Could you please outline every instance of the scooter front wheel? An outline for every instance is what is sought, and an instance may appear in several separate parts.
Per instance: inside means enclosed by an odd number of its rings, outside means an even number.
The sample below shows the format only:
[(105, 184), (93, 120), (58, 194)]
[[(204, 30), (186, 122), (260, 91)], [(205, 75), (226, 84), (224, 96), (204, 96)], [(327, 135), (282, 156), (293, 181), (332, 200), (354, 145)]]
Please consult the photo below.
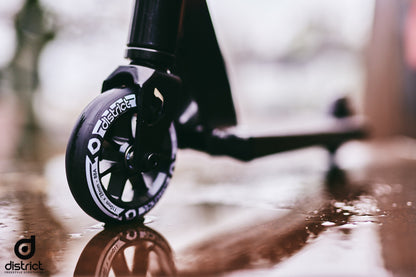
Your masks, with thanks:
[(134, 162), (134, 148), (136, 136), (136, 122), (141, 115), (137, 113), (135, 92), (128, 88), (110, 90), (100, 95), (87, 106), (78, 120), (69, 141), (66, 156), (66, 170), (68, 183), (73, 196), (79, 205), (87, 214), (100, 221), (109, 223), (124, 222), (140, 219), (156, 204), (164, 192), (170, 180), (174, 166), (177, 148), (176, 135), (173, 123), (164, 133), (157, 154), (165, 158), (157, 160), (148, 170), (137, 169)]

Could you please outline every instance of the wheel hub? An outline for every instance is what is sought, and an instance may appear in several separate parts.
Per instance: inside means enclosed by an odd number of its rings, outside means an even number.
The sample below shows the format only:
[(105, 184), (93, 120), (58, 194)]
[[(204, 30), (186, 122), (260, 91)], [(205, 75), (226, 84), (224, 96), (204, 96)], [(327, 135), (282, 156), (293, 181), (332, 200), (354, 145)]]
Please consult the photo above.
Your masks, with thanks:
[[(142, 162), (140, 167), (140, 171), (143, 172), (147, 172), (156, 169), (159, 165), (159, 155), (155, 153), (146, 153), (142, 159)], [(133, 171), (137, 170), (137, 168), (134, 163), (134, 151), (133, 146), (128, 146), (126, 150), (125, 149), (124, 157), (125, 165), (129, 170)]]

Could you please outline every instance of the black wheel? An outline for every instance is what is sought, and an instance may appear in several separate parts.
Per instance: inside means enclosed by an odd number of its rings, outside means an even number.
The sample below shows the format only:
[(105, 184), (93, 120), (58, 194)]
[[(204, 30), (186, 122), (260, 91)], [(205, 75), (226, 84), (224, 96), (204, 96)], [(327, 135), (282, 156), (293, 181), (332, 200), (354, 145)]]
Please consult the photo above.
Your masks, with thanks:
[[(111, 90), (100, 95), (87, 106), (80, 117), (69, 140), (66, 156), (66, 168), (68, 184), (75, 199), (82, 209), (91, 216), (100, 221), (109, 223), (130, 221), (140, 219), (157, 203), (168, 185), (173, 170), (177, 147), (176, 134), (172, 123), (165, 131), (157, 150), (149, 156), (153, 166), (146, 170), (138, 170), (133, 163), (136, 121), (138, 116), (136, 110), (136, 95), (128, 88)], [(153, 160), (154, 154), (161, 158), (156, 161)]]

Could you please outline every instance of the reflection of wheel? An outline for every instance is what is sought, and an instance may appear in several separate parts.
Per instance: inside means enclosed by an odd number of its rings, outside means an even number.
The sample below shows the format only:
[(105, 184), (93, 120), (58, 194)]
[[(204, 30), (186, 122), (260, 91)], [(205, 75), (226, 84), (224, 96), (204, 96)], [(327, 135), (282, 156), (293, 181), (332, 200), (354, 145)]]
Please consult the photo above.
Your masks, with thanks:
[(106, 229), (95, 236), (85, 247), (79, 258), (78, 262), (75, 269), (74, 276), (174, 276), (176, 272), (172, 251), (167, 241), (159, 234), (153, 230), (144, 226), (133, 226), (126, 228), (118, 228)]
[(128, 221), (140, 218), (154, 206), (163, 193), (170, 179), (174, 164), (177, 146), (175, 131), (173, 125), (166, 129), (160, 144), (147, 157), (147, 161), (152, 164), (144, 170), (135, 166), (134, 151), (135, 133), (137, 116), (136, 109), (136, 95), (129, 89), (114, 89), (100, 95), (87, 106), (80, 117), (69, 140), (66, 157), (66, 167), (68, 183), (75, 199), (84, 211), (99, 221), (110, 222)]

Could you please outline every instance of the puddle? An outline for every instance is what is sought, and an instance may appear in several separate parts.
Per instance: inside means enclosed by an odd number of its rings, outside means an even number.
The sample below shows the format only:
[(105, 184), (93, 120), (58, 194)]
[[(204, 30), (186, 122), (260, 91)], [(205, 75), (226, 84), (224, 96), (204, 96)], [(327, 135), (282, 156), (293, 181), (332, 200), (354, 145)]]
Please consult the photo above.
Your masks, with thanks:
[(13, 252), (14, 242), (18, 241), (21, 222), (23, 220), (20, 218), (19, 209), (20, 209), (18, 205), (9, 195), (5, 196), (1, 195), (0, 206), (0, 247), (3, 251), (0, 251), (0, 261), (4, 261), (8, 260), (13, 257)]
[(366, 222), (364, 223), (346, 224), (329, 228), (311, 241), (301, 250), (294, 256), (288, 259), (262, 275), (253, 274), (252, 276), (274, 276), (375, 276), (391, 276), (385, 269), (379, 240), (378, 227), (376, 224)]
[[(380, 217), (385, 215), (378, 207), (376, 199), (368, 195), (360, 195), (355, 200), (343, 201), (331, 200), (326, 207), (311, 212), (306, 216), (303, 236), (301, 240), (295, 240), (287, 234), (286, 239), (292, 238), (291, 242), (287, 240), (287, 245), (292, 245), (292, 251), (286, 251), (280, 260), (275, 260), (273, 265), (270, 261), (259, 268), (254, 267), (238, 270), (225, 275), (226, 277), (244, 276), (359, 276), (392, 276), (385, 268), (380, 240)], [(278, 249), (281, 245), (275, 244), (269, 248)], [(288, 234), (294, 234), (301, 231), (292, 230)]]

